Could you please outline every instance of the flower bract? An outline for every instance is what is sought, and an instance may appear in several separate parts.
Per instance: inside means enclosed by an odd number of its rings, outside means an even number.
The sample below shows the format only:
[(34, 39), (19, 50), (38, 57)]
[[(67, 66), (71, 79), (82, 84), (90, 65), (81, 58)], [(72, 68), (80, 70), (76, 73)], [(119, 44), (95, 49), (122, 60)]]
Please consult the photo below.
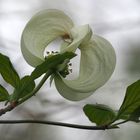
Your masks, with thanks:
[(93, 94), (95, 90), (104, 85), (108, 81), (114, 70), (116, 63), (116, 57), (115, 52), (111, 44), (104, 38), (99, 36), (92, 33), (92, 30), (88, 24), (84, 25), (76, 26), (72, 21), (66, 14), (59, 10), (53, 9), (48, 9), (40, 12), (35, 15), (31, 19), (27, 24), (22, 34), (21, 43), (21, 50), (24, 57), (28, 64), (35, 67), (42, 63), (45, 59), (44, 55), (44, 51), (51, 42), (60, 36), (62, 38), (63, 42), (60, 47), (60, 53), (69, 52), (75, 52), (78, 48), (81, 52), (80, 61), (80, 68), (78, 77), (76, 79), (72, 80), (65, 79), (65, 78), (59, 71), (55, 73), (54, 78), (55, 84), (58, 91), (63, 97), (69, 100), (76, 101), (82, 100), (89, 96)]

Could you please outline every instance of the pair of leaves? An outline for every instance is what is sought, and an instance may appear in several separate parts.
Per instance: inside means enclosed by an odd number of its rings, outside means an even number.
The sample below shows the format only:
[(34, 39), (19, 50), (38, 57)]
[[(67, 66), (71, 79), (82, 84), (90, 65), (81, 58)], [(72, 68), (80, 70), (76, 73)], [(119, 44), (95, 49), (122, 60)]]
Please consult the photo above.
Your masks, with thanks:
[(14, 93), (11, 95), (10, 96), (8, 92), (1, 84), (0, 87), (0, 101), (4, 101), (15, 100), (19, 98), (24, 96), (27, 92), (31, 92), (34, 89), (35, 85), (34, 81), (32, 80), (31, 82), (31, 78), (28, 76), (26, 76), (23, 78), (21, 80), (18, 74), (14, 68), (9, 58), (6, 56), (0, 53), (0, 73), (4, 80), (9, 84), (14, 87)]
[(20, 78), (18, 74), (14, 68), (9, 58), (6, 56), (0, 53), (0, 73), (5, 81), (11, 85), (15, 88), (13, 93), (14, 94), (10, 95), (9, 94), (5, 88), (0, 85), (0, 101), (5, 101), (7, 100), (14, 101), (12, 100), (16, 101), (21, 98), (22, 98), (34, 90), (35, 86), (35, 79), (39, 78), (42, 74), (46, 73), (50, 69), (55, 72), (56, 70), (57, 72), (57, 67), (64, 62), (64, 60), (68, 59), (72, 59), (75, 55), (76, 56), (74, 53), (70, 52), (66, 52), (62, 54), (57, 54), (52, 56), (48, 56), (45, 61), (41, 64), (37, 66), (31, 74), (30, 76), (26, 76), (21, 79)]
[(110, 108), (110, 107), (103, 105), (85, 105), (83, 109), (84, 111), (84, 112), (91, 122), (93, 122), (97, 124), (98, 125), (105, 125), (110, 124), (117, 120), (122, 119), (126, 120), (131, 121), (139, 122), (140, 112), (140, 80), (138, 80), (127, 88), (125, 97), (123, 102), (118, 112), (117, 113)]

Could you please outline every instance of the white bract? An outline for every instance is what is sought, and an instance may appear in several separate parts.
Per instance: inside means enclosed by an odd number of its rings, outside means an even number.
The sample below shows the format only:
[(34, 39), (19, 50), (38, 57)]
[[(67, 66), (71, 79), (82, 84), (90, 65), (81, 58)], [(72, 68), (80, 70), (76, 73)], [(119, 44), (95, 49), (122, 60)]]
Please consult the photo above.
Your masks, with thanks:
[(70, 18), (60, 10), (50, 9), (52, 10), (45, 10), (40, 12), (31, 18), (31, 19), (26, 26), (23, 32), (21, 40), (21, 50), (24, 57), (28, 64), (34, 67), (40, 64), (45, 60), (44, 55), (44, 51), (49, 44), (58, 37), (62, 37), (63, 41), (62, 45), (60, 47), (60, 53), (68, 51), (75, 52), (79, 48), (81, 52), (80, 64), (79, 77), (73, 80), (68, 80), (61, 76), (59, 73), (54, 76), (55, 85), (60, 94), (65, 98), (74, 101), (78, 101), (83, 99), (91, 95), (98, 88), (105, 84), (108, 80), (112, 74), (114, 70), (116, 62), (116, 56), (113, 48), (108, 41), (101, 37), (96, 35), (92, 35), (92, 31), (89, 25), (75, 26)]

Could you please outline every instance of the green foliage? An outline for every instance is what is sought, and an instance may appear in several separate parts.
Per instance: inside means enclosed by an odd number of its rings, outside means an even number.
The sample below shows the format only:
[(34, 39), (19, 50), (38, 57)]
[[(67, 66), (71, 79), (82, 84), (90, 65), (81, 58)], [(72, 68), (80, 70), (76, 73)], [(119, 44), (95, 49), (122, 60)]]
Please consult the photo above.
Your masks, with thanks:
[(139, 122), (140, 120), (139, 121), (140, 113), (140, 106), (134, 110), (133, 113), (132, 112), (129, 118), (129, 120), (136, 122)]
[(139, 112), (140, 106), (140, 80), (137, 81), (131, 85), (129, 86), (128, 87), (126, 91), (126, 94), (123, 102), (118, 112), (118, 117), (116, 118), (121, 119), (131, 119), (129, 118), (133, 119), (132, 118), (134, 119), (136, 117), (137, 119), (140, 115), (140, 110)]
[(104, 105), (90, 105), (88, 104), (83, 107), (84, 112), (91, 122), (93, 122), (97, 124), (98, 125), (110, 125), (116, 121), (121, 119), (125, 120), (127, 120), (121, 123), (116, 123), (115, 126), (119, 124), (121, 124), (125, 122), (130, 121), (139, 122), (140, 114), (140, 80), (137, 81), (129, 86), (128, 87), (126, 91), (126, 94), (123, 102), (118, 112), (116, 113), (111, 109), (108, 107)]
[(7, 90), (1, 85), (0, 86), (0, 101), (4, 101), (9, 100), (9, 95)]
[(16, 87), (12, 95), (11, 96), (10, 100), (12, 101), (16, 101), (21, 98), (23, 98), (23, 97), (28, 95), (29, 94), (33, 91), (35, 87), (35, 83), (33, 79), (32, 80), (31, 76), (24, 76), (20, 81), (19, 87), (17, 89)]
[(13, 66), (9, 58), (6, 56), (2, 54), (0, 54), (0, 73), (5, 81), (10, 84), (15, 88), (13, 93), (9, 96), (8, 92), (1, 86), (0, 89), (0, 101), (2, 101), (9, 100), (9, 97), (11, 102), (12, 101), (18, 101), (19, 99), (24, 97), (31, 93), (34, 89), (35, 88), (35, 84), (34, 80), (37, 78), (39, 78), (42, 74), (46, 73), (50, 69), (55, 72), (56, 70), (57, 72), (57, 66), (63, 63), (65, 59), (70, 59), (77, 55), (73, 54), (75, 53), (69, 52), (64, 52), (66, 53), (53, 55), (47, 57), (45, 61), (34, 69), (30, 76), (24, 76), (21, 80), (20, 78)]
[(91, 122), (96, 123), (96, 125), (100, 126), (102, 125), (106, 125), (110, 123), (115, 119), (116, 115), (114, 111), (110, 108), (107, 106), (100, 104), (95, 105), (91, 104), (86, 104), (88, 105), (85, 105), (83, 109), (84, 111), (84, 112), (88, 118)]
[[(68, 74), (64, 72), (68, 69), (68, 61), (77, 55), (71, 52), (64, 52), (66, 53), (52, 55), (48, 56), (43, 63), (37, 66), (30, 75), (27, 75), (20, 79), (19, 75), (18, 74), (14, 68), (9, 58), (6, 56), (0, 53), (0, 73), (5, 81), (14, 87), (14, 91), (13, 94), (9, 95), (8, 91), (1, 85), (0, 86), (0, 101), (19, 101), (19, 99), (24, 98), (24, 97), (30, 95), (28, 94), (34, 95), (34, 91), (36, 91), (35, 86), (35, 79), (39, 78), (41, 75), (46, 73), (50, 71), (51, 69), (51, 73), (48, 74), (48, 78), (50, 75), (50, 85), (52, 81), (56, 72), (61, 74), (61, 72), (65, 76)], [(84, 106), (83, 110), (85, 114), (91, 122), (96, 123), (97, 126), (116, 126), (125, 122), (128, 121), (140, 122), (139, 117), (140, 119), (140, 80), (139, 80), (134, 83), (128, 86), (125, 96), (124, 100), (120, 108), (117, 112), (113, 110), (109, 107), (105, 105), (99, 104), (93, 105), (95, 104), (88, 104)], [(121, 120), (120, 119), (126, 120), (123, 122), (114, 124), (117, 120)]]
[(29, 77), (31, 76), (26, 76), (21, 79), (20, 78), (18, 74), (14, 68), (9, 58), (6, 56), (0, 53), (0, 73), (5, 81), (11, 85), (15, 88), (14, 91), (12, 95), (9, 95), (9, 94), (5, 88), (0, 85), (0, 101), (6, 101), (6, 100), (8, 101), (10, 97), (10, 101), (13, 100), (19, 100), (17, 99), (21, 98), (32, 91), (34, 89), (35, 85), (34, 81)]
[(21, 79), (20, 86), (18, 93), (19, 91), (19, 98), (21, 98), (27, 95), (34, 90), (35, 86), (35, 82), (34, 81), (31, 77), (32, 76), (25, 76)]
[(19, 94), (20, 98), (21, 98), (25, 96), (31, 92), (32, 92), (35, 87), (35, 83), (33, 79), (29, 76), (26, 76), (22, 78), (20, 84), (20, 96)]
[(11, 85), (16, 88), (17, 87), (19, 86), (20, 80), (19, 76), (13, 66), (11, 62), (8, 57), (0, 53), (0, 73), (5, 81)]

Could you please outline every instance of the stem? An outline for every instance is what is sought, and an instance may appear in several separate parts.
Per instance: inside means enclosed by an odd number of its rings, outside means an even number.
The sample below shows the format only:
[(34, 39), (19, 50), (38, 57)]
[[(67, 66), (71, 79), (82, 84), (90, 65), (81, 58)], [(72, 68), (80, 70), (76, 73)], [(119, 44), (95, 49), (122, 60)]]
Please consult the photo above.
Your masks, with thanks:
[(52, 73), (51, 69), (50, 71), (49, 69), (42, 79), (36, 88), (29, 94), (21, 99), (18, 103), (18, 105), (24, 102), (36, 94), (40, 89), (48, 78)]
[(115, 126), (126, 123), (127, 122), (131, 120), (126, 120), (116, 123), (115, 123), (111, 126)]
[(119, 127), (113, 126), (89, 126), (81, 125), (73, 124), (58, 122), (49, 121), (35, 120), (0, 120), (0, 124), (14, 124), (29, 123), (41, 124), (52, 125), (65, 127), (78, 129), (93, 130), (102, 130), (111, 129), (115, 129)]
[(7, 112), (11, 111), (12, 110), (16, 107), (24, 102), (36, 94), (43, 85), (48, 78), (52, 73), (51, 69), (50, 71), (49, 69), (42, 79), (35, 89), (29, 94), (21, 99), (19, 102), (12, 102), (11, 104), (4, 108), (0, 109), (0, 116), (1, 116)]

